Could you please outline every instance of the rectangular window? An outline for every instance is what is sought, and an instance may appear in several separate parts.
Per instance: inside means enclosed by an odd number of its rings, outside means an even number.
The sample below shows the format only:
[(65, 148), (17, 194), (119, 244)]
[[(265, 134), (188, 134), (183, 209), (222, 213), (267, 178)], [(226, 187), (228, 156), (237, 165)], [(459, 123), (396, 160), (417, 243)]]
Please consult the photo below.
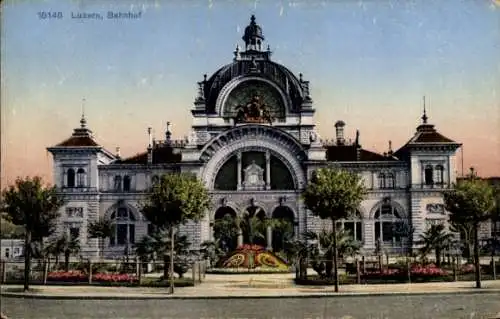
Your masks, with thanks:
[(125, 245), (127, 240), (127, 235), (128, 225), (126, 224), (118, 224), (117, 227), (117, 245)]
[(134, 244), (135, 242), (135, 225), (131, 224), (129, 224), (129, 243)]
[(362, 231), (362, 222), (356, 222), (356, 235), (355, 239), (359, 241), (362, 241), (363, 240)]
[(392, 243), (393, 237), (393, 226), (391, 222), (383, 222), (382, 225), (382, 231), (383, 235), (382, 239), (384, 242), (385, 243)]
[(385, 189), (386, 187), (385, 181), (386, 183), (385, 176), (383, 175), (379, 175), (379, 188), (381, 189)]
[(147, 234), (150, 236), (154, 234), (155, 232), (155, 226), (153, 224), (149, 223), (147, 226)]
[(344, 224), (344, 228), (347, 233), (348, 231), (348, 235), (349, 233), (350, 238), (355, 239), (356, 233), (355, 235), (354, 222), (345, 222)]
[(377, 242), (380, 238), (380, 222), (376, 222), (375, 225), (375, 239)]

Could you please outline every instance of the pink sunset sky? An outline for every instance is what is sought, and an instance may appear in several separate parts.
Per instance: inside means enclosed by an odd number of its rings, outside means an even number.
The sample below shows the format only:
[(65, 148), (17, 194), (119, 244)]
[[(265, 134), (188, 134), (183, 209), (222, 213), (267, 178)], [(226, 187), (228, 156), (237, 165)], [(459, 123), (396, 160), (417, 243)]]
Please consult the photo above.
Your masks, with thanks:
[[(83, 97), (88, 125), (94, 132), (98, 142), (113, 153), (118, 145), (124, 158), (144, 151), (148, 142), (147, 127), (152, 126), (156, 139), (163, 139), (167, 121), (171, 121), (174, 137), (181, 138), (189, 133), (192, 103), (196, 95), (196, 82), (202, 80), (204, 72), (210, 75), (223, 65), (231, 62), (235, 46), (242, 43), (241, 36), (251, 14), (255, 14), (273, 53), (273, 60), (283, 64), (296, 74), (301, 73), (309, 80), (316, 113), (315, 120), (322, 138), (334, 138), (334, 123), (340, 119), (346, 122), (346, 134), (354, 139), (356, 129), (360, 129), (360, 142), (365, 149), (380, 152), (387, 151), (388, 141), (392, 139), (393, 150), (399, 148), (413, 135), (422, 115), (422, 95), (427, 97), (427, 115), (440, 133), (464, 145), (464, 168), (474, 167), (480, 176), (500, 176), (500, 7), (492, 1), (449, 1), (434, 3), (423, 1), (372, 1), (290, 2), (168, 1), (121, 2), (118, 6), (107, 1), (83, 2), (46, 1), (2, 2), (1, 170), (2, 188), (13, 182), (17, 176), (39, 175), (52, 183), (52, 157), (45, 149), (66, 139), (79, 124)], [(105, 18), (109, 11), (141, 12), (140, 18), (115, 20)], [(70, 16), (80, 12), (99, 12), (105, 19), (75, 19)], [(42, 19), (39, 12), (62, 12), (62, 18)], [(461, 151), (457, 155), (457, 171), (461, 171)]]

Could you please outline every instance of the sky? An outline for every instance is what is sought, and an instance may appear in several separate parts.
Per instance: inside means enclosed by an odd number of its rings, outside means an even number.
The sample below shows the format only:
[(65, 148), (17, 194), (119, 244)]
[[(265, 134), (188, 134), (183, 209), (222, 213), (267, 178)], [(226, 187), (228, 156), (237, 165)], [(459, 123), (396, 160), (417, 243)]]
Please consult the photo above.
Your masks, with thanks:
[[(181, 138), (188, 134), (192, 122), (190, 110), (197, 93), (196, 83), (231, 61), (235, 47), (243, 44), (241, 36), (253, 13), (273, 53), (272, 59), (310, 81), (310, 89), (316, 111), (315, 120), (321, 138), (334, 138), (336, 120), (346, 121), (346, 136), (354, 138), (356, 129), (360, 129), (360, 142), (365, 149), (380, 152), (387, 151), (389, 139), (396, 150), (413, 136), (422, 114), (422, 97), (426, 95), (428, 120), (444, 135), (463, 144), (463, 159), (465, 170), (473, 165), (480, 176), (500, 176), (500, 0), (387, 1), (383, 0), (359, 1), (199, 1), (195, 0), (149, 1), (26, 1), (2, 1), (1, 74), (1, 187), (13, 182), (17, 176), (41, 175), (47, 182), (52, 182), (52, 159), (46, 148), (65, 140), (79, 124), (84, 99), (85, 116), (99, 143), (112, 152), (119, 146), (123, 158), (145, 150), (148, 142), (147, 127), (152, 126), (156, 139), (163, 139), (167, 121), (171, 121), (174, 137)], [(107, 11), (141, 13), (137, 19), (107, 19)], [(75, 19), (71, 16), (80, 13), (100, 13), (104, 19)], [(461, 171), (461, 152), (457, 152), (457, 170)], [(52, 12), (54, 18), (42, 18), (44, 12)]]

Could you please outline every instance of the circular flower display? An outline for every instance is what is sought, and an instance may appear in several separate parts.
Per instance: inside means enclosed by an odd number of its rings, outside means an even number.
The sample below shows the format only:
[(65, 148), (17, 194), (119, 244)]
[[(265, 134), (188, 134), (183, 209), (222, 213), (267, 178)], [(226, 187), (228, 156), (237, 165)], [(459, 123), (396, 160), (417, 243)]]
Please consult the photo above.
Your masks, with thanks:
[(270, 251), (265, 250), (262, 246), (256, 245), (246, 245), (239, 246), (234, 252), (231, 253), (222, 261), (221, 266), (224, 268), (245, 268), (254, 269), (258, 267), (263, 268), (284, 269), (288, 269), (288, 264), (283, 260)]

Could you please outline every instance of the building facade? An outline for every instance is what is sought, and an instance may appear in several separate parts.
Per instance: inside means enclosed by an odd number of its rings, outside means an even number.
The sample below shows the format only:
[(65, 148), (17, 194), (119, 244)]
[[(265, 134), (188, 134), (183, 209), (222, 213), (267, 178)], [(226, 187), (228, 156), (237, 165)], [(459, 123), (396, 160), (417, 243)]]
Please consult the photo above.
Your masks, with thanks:
[[(140, 203), (148, 189), (162, 174), (173, 172), (193, 172), (204, 182), (212, 197), (213, 207), (201, 222), (192, 222), (182, 226), (181, 231), (189, 235), (194, 249), (198, 248), (203, 241), (213, 239), (213, 221), (226, 215), (257, 214), (271, 218), (287, 218), (293, 222), (295, 237), (307, 230), (318, 231), (332, 226), (312, 215), (303, 205), (300, 196), (315, 169), (332, 165), (353, 171), (361, 175), (369, 192), (354, 217), (341, 223), (355, 238), (363, 243), (363, 250), (369, 254), (379, 242), (386, 250), (397, 251), (405, 248), (411, 240), (401, 235), (399, 228), (410, 226), (414, 229), (413, 239), (417, 239), (427, 226), (434, 223), (446, 223), (447, 217), (443, 204), (442, 192), (455, 182), (455, 152), (461, 145), (440, 134), (428, 120), (425, 111), (413, 137), (397, 150), (393, 151), (390, 141), (388, 151), (382, 155), (362, 148), (358, 131), (352, 142), (344, 133), (345, 122), (335, 122), (336, 138), (329, 140), (320, 139), (314, 121), (315, 109), (308, 81), (272, 60), (269, 46), (265, 46), (262, 30), (253, 16), (243, 35), (244, 47), (237, 47), (232, 61), (198, 83), (198, 92), (191, 110), (192, 124), (189, 136), (182, 140), (174, 140), (168, 123), (164, 140), (156, 140), (149, 129), (149, 142), (144, 152), (128, 158), (109, 152), (95, 140), (83, 116), (79, 126), (67, 140), (48, 148), (54, 159), (54, 181), (67, 202), (61, 213), (59, 232), (69, 232), (80, 239), (83, 255), (97, 255), (98, 241), (88, 237), (87, 229), (89, 222), (108, 217), (116, 224), (115, 233), (106, 243), (105, 255), (119, 255), (149, 232), (150, 226), (140, 211)], [(273, 231), (268, 228), (266, 245), (273, 248)], [(244, 241), (243, 234), (238, 239), (239, 243)]]

